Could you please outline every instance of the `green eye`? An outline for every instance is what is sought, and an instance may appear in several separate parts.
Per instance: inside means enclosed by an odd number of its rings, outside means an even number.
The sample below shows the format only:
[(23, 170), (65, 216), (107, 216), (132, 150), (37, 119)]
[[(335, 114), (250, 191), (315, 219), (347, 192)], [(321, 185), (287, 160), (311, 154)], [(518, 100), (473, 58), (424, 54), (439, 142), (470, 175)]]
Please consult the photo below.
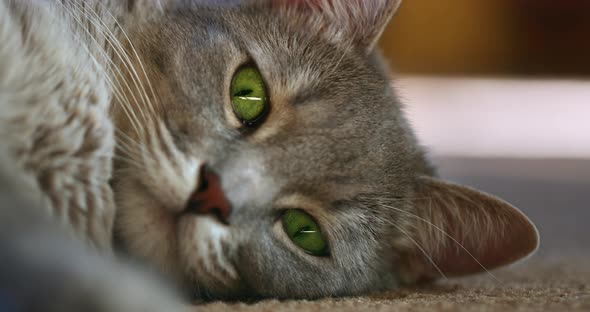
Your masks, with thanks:
[(296, 245), (308, 253), (315, 256), (328, 256), (328, 245), (318, 225), (311, 216), (300, 210), (293, 209), (285, 212), (282, 217), (282, 222), (284, 229), (288, 236), (293, 242)]
[(266, 87), (261, 74), (258, 69), (252, 66), (240, 68), (234, 76), (231, 87), (231, 97), (232, 107), (236, 115), (245, 123), (253, 123), (257, 121), (266, 113), (268, 104)]

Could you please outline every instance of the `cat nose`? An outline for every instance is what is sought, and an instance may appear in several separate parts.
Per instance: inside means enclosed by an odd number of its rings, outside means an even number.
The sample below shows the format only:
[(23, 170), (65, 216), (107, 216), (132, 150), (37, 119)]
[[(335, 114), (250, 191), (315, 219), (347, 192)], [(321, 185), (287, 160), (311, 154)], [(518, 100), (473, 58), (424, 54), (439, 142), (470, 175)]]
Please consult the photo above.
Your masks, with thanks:
[(199, 182), (195, 191), (190, 198), (187, 209), (189, 212), (204, 215), (214, 215), (219, 218), (221, 222), (228, 224), (228, 219), (232, 211), (231, 206), (225, 195), (222, 187), (220, 178), (212, 169), (205, 165), (202, 165), (199, 174)]

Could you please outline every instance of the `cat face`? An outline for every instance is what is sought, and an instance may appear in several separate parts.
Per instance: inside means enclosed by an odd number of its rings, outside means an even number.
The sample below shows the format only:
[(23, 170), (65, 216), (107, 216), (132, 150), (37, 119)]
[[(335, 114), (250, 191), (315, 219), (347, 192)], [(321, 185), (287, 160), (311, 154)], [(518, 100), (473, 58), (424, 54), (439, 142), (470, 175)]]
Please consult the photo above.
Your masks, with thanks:
[[(247, 5), (212, 6), (179, 4), (156, 14), (129, 19), (128, 27), (133, 46), (127, 45), (136, 72), (127, 71), (126, 80), (130, 86), (139, 81), (142, 87), (123, 89), (114, 104), (114, 115), (119, 131), (119, 157), (116, 163), (114, 187), (118, 206), (117, 234), (125, 250), (175, 277), (198, 296), (220, 298), (247, 296), (297, 298), (350, 295), (394, 287), (402, 283), (448, 275), (470, 273), (508, 263), (532, 251), (537, 243), (536, 232), (526, 217), (505, 203), (479, 192), (435, 180), (404, 118), (387, 75), (373, 46), (399, 1), (351, 2), (322, 1), (255, 1)], [(506, 235), (522, 235), (518, 246), (491, 234), (501, 228), (510, 228)], [(479, 224), (482, 234), (476, 237), (464, 235), (468, 227)], [(502, 216), (509, 222), (496, 222), (495, 216)], [(205, 200), (193, 200), (206, 193)], [(452, 264), (464, 261), (458, 268)]]

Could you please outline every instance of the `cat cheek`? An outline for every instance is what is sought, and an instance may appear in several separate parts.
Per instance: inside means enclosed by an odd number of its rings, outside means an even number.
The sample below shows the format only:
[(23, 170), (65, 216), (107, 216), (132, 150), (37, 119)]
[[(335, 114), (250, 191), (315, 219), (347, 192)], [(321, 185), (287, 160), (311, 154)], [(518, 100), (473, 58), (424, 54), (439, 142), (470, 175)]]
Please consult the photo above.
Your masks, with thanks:
[(221, 224), (213, 217), (209, 216), (187, 216), (179, 221), (179, 249), (181, 260), (187, 271), (194, 274), (193, 278), (210, 290), (220, 292), (226, 292), (237, 287), (239, 283), (239, 278), (237, 271), (228, 255), (233, 247), (230, 229), (226, 226)]

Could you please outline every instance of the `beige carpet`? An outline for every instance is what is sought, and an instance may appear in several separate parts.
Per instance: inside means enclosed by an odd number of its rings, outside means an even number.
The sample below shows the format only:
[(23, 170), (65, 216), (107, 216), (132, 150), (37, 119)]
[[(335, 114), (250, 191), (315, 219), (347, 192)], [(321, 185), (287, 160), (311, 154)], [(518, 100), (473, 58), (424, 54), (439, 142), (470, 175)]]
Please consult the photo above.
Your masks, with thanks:
[(252, 303), (231, 303), (215, 302), (197, 307), (198, 311), (360, 311), (537, 311), (590, 311), (590, 217), (590, 161), (574, 160), (515, 160), (481, 159), (438, 159), (442, 175), (450, 179), (472, 185), (504, 197), (526, 212), (539, 227), (542, 245), (538, 253), (527, 261), (493, 272), (494, 276), (482, 275), (459, 280), (440, 281), (436, 284), (375, 294), (361, 297), (325, 299), (317, 301), (282, 301), (271, 300)]

